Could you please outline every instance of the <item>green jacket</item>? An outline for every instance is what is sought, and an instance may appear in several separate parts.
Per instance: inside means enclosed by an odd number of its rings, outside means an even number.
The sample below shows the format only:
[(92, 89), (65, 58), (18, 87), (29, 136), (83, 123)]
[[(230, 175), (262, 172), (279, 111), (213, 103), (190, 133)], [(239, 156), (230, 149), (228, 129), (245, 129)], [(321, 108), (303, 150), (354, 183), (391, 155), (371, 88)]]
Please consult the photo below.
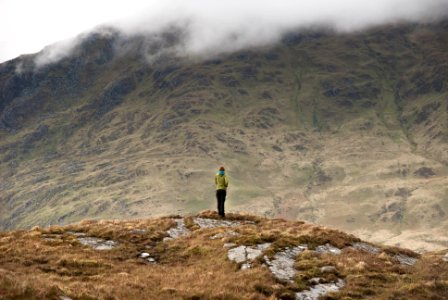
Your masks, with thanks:
[(215, 176), (215, 180), (216, 190), (226, 190), (228, 186), (229, 182), (229, 180), (227, 176), (225, 175), (221, 175), (217, 173)]

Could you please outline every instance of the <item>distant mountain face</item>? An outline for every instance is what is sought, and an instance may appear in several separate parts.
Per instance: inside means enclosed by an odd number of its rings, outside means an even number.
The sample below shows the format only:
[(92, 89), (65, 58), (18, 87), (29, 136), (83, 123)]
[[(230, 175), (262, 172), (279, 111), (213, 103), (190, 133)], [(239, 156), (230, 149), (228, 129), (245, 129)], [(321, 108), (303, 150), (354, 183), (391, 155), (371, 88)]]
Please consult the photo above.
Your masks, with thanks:
[(418, 250), (448, 247), (448, 108), (448, 20), (434, 24), (422, 25), (409, 24), (383, 27), (356, 34), (337, 34), (321, 32), (298, 32), (285, 35), (280, 44), (204, 59), (173, 56), (172, 47), (183, 40), (180, 32), (172, 31), (156, 37), (125, 37), (117, 32), (87, 35), (70, 55), (54, 63), (36, 66), (36, 56), (23, 56), (0, 65), (0, 229), (24, 228), (34, 225), (62, 224), (88, 218), (138, 218), (170, 213), (187, 214), (215, 207), (213, 176), (220, 164), (225, 166), (231, 181), (226, 205), (228, 210), (243, 211), (295, 220), (305, 220), (338, 227), (375, 242), (398, 244)]

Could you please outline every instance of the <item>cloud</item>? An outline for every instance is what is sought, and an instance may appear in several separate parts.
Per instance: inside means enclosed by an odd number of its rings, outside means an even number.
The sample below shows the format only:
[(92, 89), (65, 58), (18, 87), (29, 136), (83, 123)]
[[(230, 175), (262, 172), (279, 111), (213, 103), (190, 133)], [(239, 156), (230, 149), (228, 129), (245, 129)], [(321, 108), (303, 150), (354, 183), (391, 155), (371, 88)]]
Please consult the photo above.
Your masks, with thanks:
[(276, 42), (280, 39), (285, 32), (296, 30), (318, 27), (331, 28), (340, 32), (349, 32), (363, 30), (370, 27), (379, 25), (406, 21), (417, 22), (430, 22), (448, 15), (448, 0), (379, 0), (371, 1), (349, 0), (315, 0), (311, 1), (289, 0), (206, 0), (163, 0), (131, 20), (125, 19), (115, 24), (121, 30), (128, 34), (153, 34), (170, 26), (176, 26), (185, 32), (185, 39), (179, 48), (177, 52), (184, 55), (193, 55), (216, 54), (233, 51), (248, 47), (261, 46)]
[[(57, 39), (65, 39), (100, 23), (115, 27), (128, 36), (137, 35), (155, 36), (162, 31), (173, 28), (182, 32), (182, 41), (175, 50), (179, 55), (194, 55), (217, 54), (255, 46), (261, 46), (278, 41), (285, 32), (314, 27), (329, 27), (340, 32), (348, 32), (362, 30), (374, 26), (405, 21), (416, 22), (429, 22), (448, 16), (448, 0), (312, 0), (159, 0), (135, 0), (121, 1), (105, 0), (89, 1), (85, 0), (71, 1), (42, 0), (28, 2), (43, 5), (55, 5), (51, 10), (58, 18), (49, 18), (46, 29), (51, 33), (53, 27), (60, 28)], [(63, 43), (65, 47), (56, 46), (46, 50), (46, 59), (40, 62), (55, 60), (70, 52), (75, 43), (69, 43), (70, 47)], [(35, 6), (34, 13), (38, 14), (46, 8)], [(45, 30), (41, 30), (42, 40), (48, 40)], [(35, 24), (27, 23), (27, 27), (31, 29)], [(34, 15), (29, 14), (27, 18), (32, 19)], [(41, 15), (40, 20), (45, 19), (45, 15)], [(22, 2), (25, 0), (13, 0), (16, 2)], [(2, 2), (14, 2), (11, 0), (6, 0)], [(1, 44), (6, 43), (0, 39)], [(70, 17), (74, 13), (74, 18)]]

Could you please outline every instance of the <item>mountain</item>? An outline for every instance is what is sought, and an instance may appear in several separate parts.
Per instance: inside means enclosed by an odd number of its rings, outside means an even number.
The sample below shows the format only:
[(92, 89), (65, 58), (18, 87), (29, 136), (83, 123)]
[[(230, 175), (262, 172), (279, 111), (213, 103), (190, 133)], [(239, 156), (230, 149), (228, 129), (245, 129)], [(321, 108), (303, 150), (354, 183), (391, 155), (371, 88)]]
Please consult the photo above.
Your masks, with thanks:
[(88, 218), (127, 219), (174, 214), (184, 215), (215, 207), (213, 176), (219, 166), (224, 165), (230, 177), (230, 187), (226, 207), (231, 212), (245, 211), (264, 216), (308, 221), (338, 228), (355, 234), (366, 240), (407, 247), (417, 251), (448, 248), (448, 83), (448, 20), (428, 24), (395, 24), (349, 34), (339, 34), (326, 30), (307, 30), (288, 33), (275, 45), (208, 57), (176, 55), (184, 40), (182, 31), (174, 28), (152, 36), (127, 36), (113, 29), (106, 29), (80, 37), (79, 42), (69, 54), (53, 61), (54, 48), (48, 48), (37, 54), (22, 57), (0, 64), (0, 229), (6, 230), (58, 224), (62, 225)]
[(7, 232), (0, 233), (0, 299), (9, 299), (236, 299), (349, 299), (446, 299), (448, 288), (448, 251), (419, 254), (405, 249), (369, 244), (352, 235), (336, 230), (298, 221), (288, 221), (281, 219), (271, 219), (245, 214), (228, 214), (225, 220), (219, 218), (216, 212), (205, 211), (195, 216), (184, 217), (176, 216), (148, 219), (115, 221), (99, 220), (86, 220), (76, 224)]

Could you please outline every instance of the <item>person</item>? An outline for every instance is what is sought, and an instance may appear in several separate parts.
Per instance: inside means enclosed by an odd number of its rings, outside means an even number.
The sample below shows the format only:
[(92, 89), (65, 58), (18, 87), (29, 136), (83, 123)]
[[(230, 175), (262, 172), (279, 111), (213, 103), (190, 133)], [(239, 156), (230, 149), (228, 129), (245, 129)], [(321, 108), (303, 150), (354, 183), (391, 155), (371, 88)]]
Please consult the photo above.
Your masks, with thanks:
[(218, 172), (215, 176), (216, 193), (218, 212), (219, 215), (224, 218), (225, 217), (224, 204), (226, 198), (226, 194), (227, 188), (229, 184), (229, 180), (227, 176), (225, 174), (225, 168), (221, 166)]

